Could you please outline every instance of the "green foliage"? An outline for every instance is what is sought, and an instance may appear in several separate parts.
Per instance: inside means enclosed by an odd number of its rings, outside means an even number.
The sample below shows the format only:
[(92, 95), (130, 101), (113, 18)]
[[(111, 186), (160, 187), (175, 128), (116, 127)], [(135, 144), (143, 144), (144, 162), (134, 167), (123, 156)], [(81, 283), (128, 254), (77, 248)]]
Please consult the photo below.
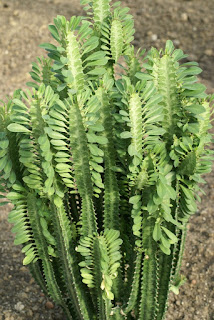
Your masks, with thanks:
[(145, 55), (145, 50), (136, 52), (131, 44), (134, 32), (133, 21), (128, 8), (121, 7), (119, 2), (112, 4), (110, 0), (81, 0), (89, 17), (72, 17), (69, 22), (62, 16), (57, 16), (49, 29), (57, 45), (45, 43), (40, 46), (47, 51), (48, 57), (37, 58), (37, 62), (32, 63), (30, 90), (17, 90), (9, 101), (0, 105), (0, 205), (5, 205), (5, 193), (14, 206), (8, 218), (15, 236), (14, 244), (21, 245), (24, 256), (23, 264), (28, 265), (33, 276), (44, 292), (63, 308), (68, 319), (97, 320), (124, 319), (161, 320), (165, 317), (169, 290), (176, 292), (184, 281), (179, 275), (186, 236), (186, 229), (189, 218), (197, 209), (196, 200), (200, 201), (198, 184), (204, 182), (200, 175), (210, 172), (213, 152), (207, 148), (210, 144), (212, 136), (207, 132), (211, 127), (211, 97), (206, 95), (204, 86), (197, 82), (197, 76), (201, 71), (196, 62), (178, 63), (187, 56), (179, 49), (175, 49), (171, 41), (167, 41), (165, 49), (159, 51), (153, 48)]

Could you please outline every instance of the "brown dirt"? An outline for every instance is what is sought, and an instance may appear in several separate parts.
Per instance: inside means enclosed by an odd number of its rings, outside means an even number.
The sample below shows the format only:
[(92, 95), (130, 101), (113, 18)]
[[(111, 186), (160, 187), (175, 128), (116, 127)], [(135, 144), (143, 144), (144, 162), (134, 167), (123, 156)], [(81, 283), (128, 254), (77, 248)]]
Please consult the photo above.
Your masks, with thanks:
[[(214, 92), (214, 74), (212, 70), (214, 63), (214, 0), (127, 0), (123, 3), (129, 6), (135, 18), (136, 36), (134, 44), (138, 47), (149, 48), (153, 46), (160, 48), (168, 38), (172, 39), (175, 45), (190, 54), (189, 60), (197, 60), (204, 71), (201, 76), (203, 81), (208, 87), (208, 92)], [(25, 88), (25, 83), (31, 79), (28, 73), (35, 58), (43, 54), (43, 50), (38, 47), (40, 43), (50, 41), (47, 25), (51, 23), (54, 17), (58, 14), (65, 15), (68, 19), (72, 15), (84, 14), (78, 0), (4, 0), (0, 0), (0, 99), (12, 93), (15, 88)], [(206, 176), (206, 196), (202, 196), (202, 201), (197, 212), (192, 218), (190, 222), (182, 271), (188, 280), (180, 290), (180, 296), (170, 295), (170, 305), (167, 320), (214, 320), (213, 293), (214, 270), (213, 266), (214, 262), (213, 206), (214, 194), (214, 172)], [(63, 315), (57, 307), (48, 309), (51, 305), (43, 295), (31, 277), (27, 269), (22, 266), (22, 258), (19, 247), (13, 246), (13, 237), (10, 231), (11, 227), (6, 220), (8, 208), (0, 210), (0, 320), (12, 320), (63, 319)]]

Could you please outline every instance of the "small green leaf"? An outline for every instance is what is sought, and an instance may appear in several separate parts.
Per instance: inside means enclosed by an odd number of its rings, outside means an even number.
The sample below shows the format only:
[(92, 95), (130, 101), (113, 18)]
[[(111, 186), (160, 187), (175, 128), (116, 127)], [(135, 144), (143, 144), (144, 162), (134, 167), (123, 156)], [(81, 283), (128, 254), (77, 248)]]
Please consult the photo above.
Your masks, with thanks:
[(178, 49), (174, 50), (174, 51), (172, 55), (175, 60), (178, 61), (180, 60), (188, 57), (188, 55), (185, 55), (181, 49)]
[(70, 172), (71, 168), (68, 164), (60, 163), (56, 165), (56, 169), (60, 171)]
[(17, 245), (23, 244), (24, 243), (28, 241), (29, 241), (29, 236), (25, 234), (20, 234), (18, 237), (17, 235), (14, 241), (14, 244)]
[(63, 206), (63, 201), (62, 200), (59, 196), (55, 195), (54, 198), (54, 204), (57, 205), (55, 206), (59, 208)]
[(9, 140), (2, 140), (4, 141), (0, 141), (0, 148), (4, 150), (8, 148), (9, 144)]
[(41, 80), (39, 76), (34, 72), (29, 72), (30, 76), (31, 74), (32, 79), (39, 83), (41, 83)]
[(0, 160), (0, 172), (4, 169), (7, 163), (8, 159), (7, 155), (6, 155), (1, 159)]
[(92, 75), (104, 75), (102, 74), (106, 73), (106, 69), (104, 68), (96, 68), (92, 70), (87, 73), (87, 74)]
[(167, 191), (166, 185), (164, 184), (159, 180), (157, 184), (157, 193), (160, 198), (163, 198), (165, 195)]
[(67, 121), (63, 115), (61, 113), (54, 110), (51, 110), (49, 113), (50, 116), (56, 119), (64, 122), (65, 124)]
[(166, 184), (165, 186), (167, 190), (168, 194), (168, 196), (171, 198), (169, 199), (175, 200), (177, 195), (175, 190), (169, 185)]
[(150, 199), (147, 205), (147, 208), (148, 212), (152, 214), (153, 213), (157, 211), (158, 207), (153, 201), (154, 200)]
[(91, 153), (95, 156), (98, 156), (103, 157), (104, 155), (103, 149), (102, 151), (101, 149), (96, 146), (98, 145), (92, 144), (87, 145), (89, 146), (89, 149)]
[[(10, 174), (12, 167), (12, 161), (10, 160), (8, 160), (4, 168), (5, 175), (6, 173), (7, 175)], [(0, 162), (1, 164), (1, 159)]]
[(0, 158), (2, 158), (6, 155), (8, 151), (5, 149), (1, 150), (0, 151)]
[(161, 231), (160, 224), (156, 222), (155, 225), (153, 232), (153, 239), (156, 241), (160, 240), (161, 236)]
[(132, 196), (129, 200), (129, 203), (133, 204), (137, 204), (141, 199), (141, 195), (134, 195), (136, 196)]
[[(149, 99), (148, 102), (147, 102), (145, 107), (148, 108), (154, 107), (156, 108), (159, 103), (163, 100), (163, 97), (159, 94), (154, 94), (156, 95), (152, 95)], [(153, 88), (152, 86), (152, 90), (153, 92)], [(143, 98), (146, 99), (146, 97)]]
[(59, 151), (59, 152), (56, 153), (56, 157), (63, 158), (67, 158), (67, 162), (69, 160), (70, 156), (70, 154), (68, 153)]
[(194, 114), (200, 114), (205, 112), (206, 110), (202, 105), (194, 104), (196, 105), (191, 105), (186, 107), (185, 109), (190, 112)]
[(53, 131), (48, 131), (47, 133), (50, 138), (52, 139), (61, 140), (62, 139), (63, 140), (67, 140), (67, 138), (63, 135), (62, 134), (52, 130)]
[(164, 134), (165, 134), (166, 130), (163, 128), (159, 128), (157, 127), (153, 129), (146, 132), (148, 136), (152, 135), (153, 136), (160, 136)]
[(94, 131), (100, 132), (104, 131), (104, 128), (102, 124), (100, 124), (98, 123), (94, 125), (90, 125), (89, 128), (90, 129)]
[(65, 83), (63, 83), (57, 86), (57, 91), (60, 92), (66, 88), (67, 84)]
[(139, 72), (138, 71), (135, 75), (135, 77), (139, 79), (140, 80), (152, 80), (155, 78), (153, 76), (145, 73)]
[(88, 62), (86, 66), (84, 67), (97, 66), (103, 66), (107, 64), (108, 60), (109, 59), (104, 58), (102, 59), (101, 59), (94, 61)]
[(129, 117), (129, 114), (124, 110), (120, 110), (119, 113), (124, 116), (127, 117)]
[(95, 171), (102, 173), (104, 171), (103, 167), (99, 165), (95, 162), (93, 161), (89, 161), (90, 164)]
[(11, 192), (7, 194), (7, 198), (10, 200), (20, 200), (26, 198), (24, 196), (19, 193), (15, 192)]
[(127, 139), (132, 137), (132, 136), (131, 132), (127, 131), (125, 131), (120, 134), (120, 135), (122, 139)]
[(202, 69), (196, 66), (191, 66), (193, 67), (188, 68), (181, 73), (182, 78), (184, 75), (189, 75), (187, 76), (193, 75), (197, 75), (201, 73), (202, 71)]
[(54, 248), (50, 246), (48, 246), (48, 254), (54, 257), (57, 257), (56, 253), (54, 252)]
[(84, 55), (94, 50), (99, 44), (99, 38), (95, 36), (90, 37), (86, 42), (85, 40), (85, 43), (83, 44), (84, 52), (83, 50), (83, 55)]
[(54, 39), (58, 41), (59, 43), (60, 41), (60, 39), (58, 31), (56, 27), (54, 26), (56, 25), (49, 25), (48, 28), (52, 35)]
[(178, 239), (171, 231), (166, 228), (162, 226), (163, 227), (161, 227), (166, 234), (172, 241), (172, 243), (177, 243), (178, 241)]
[(28, 251), (32, 246), (32, 243), (31, 243), (27, 245), (22, 248), (21, 252), (24, 253)]
[[(200, 95), (200, 98), (202, 93), (203, 95), (206, 89), (206, 86), (200, 83), (193, 83), (195, 84), (191, 84), (191, 86), (188, 86), (188, 91), (187, 89), (182, 93), (181, 94), (182, 96), (191, 97), (199, 97)], [(204, 95), (203, 96), (204, 98)]]
[(132, 143), (130, 146), (129, 144), (128, 151), (128, 152), (130, 156), (134, 156), (138, 155), (138, 154), (134, 145)]
[(39, 87), (38, 84), (37, 84), (34, 82), (28, 82), (25, 84), (29, 87), (35, 88), (37, 91)]
[(160, 248), (162, 251), (164, 253), (168, 255), (170, 255), (171, 251), (170, 248), (167, 248), (161, 244), (160, 243)]
[(12, 124), (8, 125), (7, 129), (12, 132), (23, 133), (27, 133), (31, 131), (24, 126), (19, 124), (14, 123), (10, 123)]
[(152, 65), (148, 64), (149, 63), (145, 63), (141, 66), (144, 66), (142, 67), (148, 70), (151, 70), (152, 72), (153, 68)]
[[(25, 253), (28, 255), (24, 258), (23, 263), (23, 265), (28, 265), (29, 264), (34, 260), (35, 256), (34, 252), (29, 252), (31, 253)], [(33, 247), (32, 249), (34, 249)]]
[(66, 142), (65, 142), (62, 140), (51, 139), (51, 144), (55, 146), (62, 146), (60, 147), (65, 146), (67, 145)]
[(95, 52), (86, 58), (85, 61), (89, 61), (98, 60), (105, 58), (106, 55), (105, 52), (101, 51), (96, 51), (98, 52)]
[(87, 137), (89, 142), (92, 143), (98, 143), (102, 145), (106, 144), (108, 143), (108, 139), (107, 138), (103, 136), (99, 136), (95, 134), (91, 133), (87, 133)]
[(171, 40), (167, 40), (165, 49), (165, 53), (170, 55), (170, 53), (171, 55), (175, 47), (174, 46), (173, 42)]
[(29, 109), (27, 107), (21, 100), (17, 99), (13, 99), (13, 103), (18, 106), (19, 106), (24, 109), (27, 110)]
[(13, 185), (13, 184), (16, 180), (16, 175), (14, 171), (11, 171), (9, 178), (9, 182)]
[(44, 44), (40, 44), (39, 47), (44, 49), (48, 51), (53, 51), (57, 50), (57, 47), (55, 45), (48, 43), (42, 43)]

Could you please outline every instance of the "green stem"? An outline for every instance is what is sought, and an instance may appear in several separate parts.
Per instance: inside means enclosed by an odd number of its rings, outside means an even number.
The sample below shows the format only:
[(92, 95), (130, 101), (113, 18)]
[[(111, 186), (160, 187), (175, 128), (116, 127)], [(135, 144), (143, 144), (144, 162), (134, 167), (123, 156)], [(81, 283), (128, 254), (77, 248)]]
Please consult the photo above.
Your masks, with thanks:
[(88, 318), (91, 319), (93, 318), (92, 312), (93, 308), (89, 307), (89, 303), (88, 299), (86, 295), (86, 287), (82, 284), (80, 275), (79, 270), (77, 267), (77, 262), (75, 257), (74, 244), (72, 244), (73, 240), (72, 234), (70, 228), (70, 223), (65, 211), (62, 202), (61, 205), (56, 207), (52, 201), (51, 206), (51, 210), (53, 213), (54, 224), (57, 246), (59, 256), (63, 272), (63, 276), (66, 287), (68, 292), (71, 299), (71, 303), (77, 317), (83, 320)]
[(101, 115), (102, 124), (104, 128), (103, 134), (108, 140), (107, 144), (102, 146), (104, 153), (104, 163), (105, 167), (104, 176), (104, 229), (108, 228), (118, 230), (119, 228), (119, 192), (116, 173), (111, 169), (116, 166), (115, 156), (115, 152), (113, 134), (113, 128), (111, 110), (107, 93), (105, 92), (103, 88), (99, 88), (96, 92), (96, 95), (101, 105), (100, 111)]
[(156, 274), (157, 262), (156, 257), (157, 249), (157, 245), (152, 236), (154, 225), (152, 219), (148, 220), (146, 215), (143, 220), (143, 228), (142, 226), (143, 234), (143, 250), (145, 250), (145, 255), (143, 261), (143, 269), (141, 287), (141, 294), (140, 309), (139, 320), (154, 320), (155, 309), (156, 303), (156, 297), (157, 283)]
[(74, 163), (74, 172), (78, 190), (82, 199), (82, 213), (81, 217), (82, 225), (81, 234), (84, 236), (92, 235), (95, 232), (97, 232), (96, 218), (92, 199), (93, 195), (93, 192), (91, 176), (89, 162), (89, 152), (87, 143), (87, 139), (83, 122), (82, 116), (77, 103), (69, 101), (70, 107), (70, 139), (72, 155)]
[(95, 289), (97, 298), (98, 310), (99, 310), (98, 317), (99, 320), (108, 320), (107, 313), (108, 315), (108, 310), (106, 310), (106, 306), (105, 301), (103, 297), (103, 292), (101, 288), (102, 276), (100, 263), (101, 261), (101, 256), (100, 251), (99, 242), (98, 238), (95, 238), (94, 241), (93, 249), (94, 253), (93, 255), (94, 257), (94, 271)]
[(137, 254), (135, 263), (135, 267), (133, 275), (133, 279), (131, 287), (131, 290), (128, 302), (126, 307), (124, 311), (127, 313), (131, 312), (135, 308), (137, 301), (139, 293), (140, 282), (140, 278), (142, 261), (142, 252), (138, 251)]
[(55, 276), (53, 267), (49, 257), (47, 244), (46, 242), (40, 222), (40, 217), (39, 212), (38, 201), (35, 195), (30, 192), (27, 197), (28, 210), (28, 214), (30, 219), (31, 225), (33, 232), (35, 241), (40, 259), (42, 260), (43, 269), (48, 291), (53, 300), (58, 304), (62, 306), (66, 313), (69, 319), (73, 319), (64, 300), (56, 279)]
[(37, 283), (40, 287), (44, 293), (44, 294), (48, 296), (48, 293), (45, 281), (38, 261), (35, 262), (30, 264), (29, 263), (29, 268), (30, 272), (35, 280), (36, 280)]

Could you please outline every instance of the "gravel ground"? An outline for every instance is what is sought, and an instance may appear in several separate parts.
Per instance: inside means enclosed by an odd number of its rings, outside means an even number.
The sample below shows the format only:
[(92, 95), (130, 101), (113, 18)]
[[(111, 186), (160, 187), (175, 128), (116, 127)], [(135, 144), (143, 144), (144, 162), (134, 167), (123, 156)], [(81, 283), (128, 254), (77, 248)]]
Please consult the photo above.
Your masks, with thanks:
[[(137, 47), (143, 47), (148, 48), (152, 45), (160, 48), (168, 38), (172, 39), (175, 45), (181, 47), (186, 53), (190, 53), (189, 60), (197, 60), (204, 71), (201, 79), (208, 87), (208, 92), (214, 92), (214, 75), (212, 71), (214, 63), (214, 37), (213, 33), (214, 19), (214, 0), (127, 0), (123, 3), (129, 6), (136, 22), (136, 39), (134, 43)], [(78, 0), (17, 0), (0, 0), (0, 98), (12, 94), (13, 90), (20, 87), (25, 88), (25, 83), (31, 79), (28, 73), (35, 58), (43, 54), (43, 50), (37, 47), (40, 43), (50, 41), (47, 26), (57, 14), (63, 14), (68, 18), (72, 15), (78, 15), (82, 13)], [(167, 320), (214, 320), (214, 299), (213, 295), (214, 271), (213, 265), (214, 261), (213, 207), (214, 193), (214, 172), (206, 176), (206, 196), (202, 196), (202, 202), (199, 206), (198, 211), (192, 218), (189, 227), (182, 269), (182, 273), (187, 279), (178, 296), (170, 294), (170, 305)], [(10, 231), (11, 227), (6, 220), (9, 207), (0, 209), (0, 320), (51, 320), (64, 319), (62, 312), (42, 294), (30, 275), (27, 268), (22, 265), (22, 255), (19, 248), (13, 245), (13, 236)]]

